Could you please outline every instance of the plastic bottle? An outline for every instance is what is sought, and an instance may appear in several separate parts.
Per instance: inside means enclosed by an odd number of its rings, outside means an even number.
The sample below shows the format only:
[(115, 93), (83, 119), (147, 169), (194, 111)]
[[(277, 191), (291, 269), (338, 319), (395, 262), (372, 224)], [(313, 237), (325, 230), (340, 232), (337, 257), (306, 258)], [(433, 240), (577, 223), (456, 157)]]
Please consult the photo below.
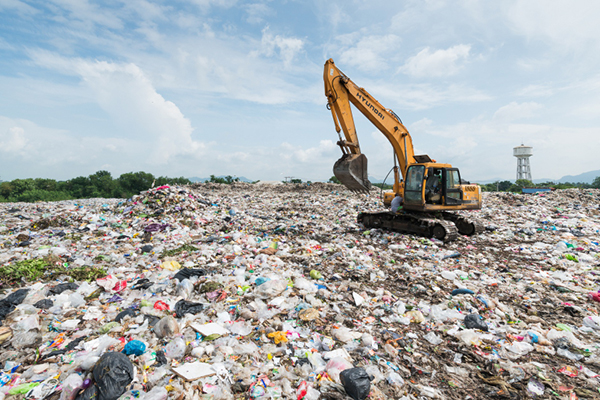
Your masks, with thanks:
[(444, 270), (446, 271), (442, 271), (441, 275), (444, 279), (453, 280), (457, 278), (457, 277), (456, 273), (449, 271), (448, 271)]

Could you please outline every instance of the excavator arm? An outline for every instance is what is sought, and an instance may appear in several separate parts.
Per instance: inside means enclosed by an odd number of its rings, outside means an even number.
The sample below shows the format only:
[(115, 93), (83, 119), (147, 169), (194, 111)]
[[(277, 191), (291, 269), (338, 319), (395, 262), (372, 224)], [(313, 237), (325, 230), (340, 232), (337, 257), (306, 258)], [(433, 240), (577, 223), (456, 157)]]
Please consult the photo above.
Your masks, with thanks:
[(343, 156), (334, 166), (334, 173), (348, 188), (356, 190), (368, 190), (370, 186), (368, 179), (366, 157), (361, 153), (351, 108), (350, 104), (354, 105), (362, 114), (382, 132), (392, 145), (399, 168), (395, 167), (394, 176), (394, 190), (397, 194), (400, 189), (399, 177), (400, 173), (405, 179), (408, 166), (416, 162), (411, 136), (400, 120), (393, 111), (385, 108), (364, 89), (359, 87), (336, 67), (333, 60), (329, 59), (325, 64), (324, 73), (325, 94), (328, 100), (328, 108), (331, 110), (337, 132), (343, 131), (345, 138), (340, 137), (338, 144), (342, 148)]

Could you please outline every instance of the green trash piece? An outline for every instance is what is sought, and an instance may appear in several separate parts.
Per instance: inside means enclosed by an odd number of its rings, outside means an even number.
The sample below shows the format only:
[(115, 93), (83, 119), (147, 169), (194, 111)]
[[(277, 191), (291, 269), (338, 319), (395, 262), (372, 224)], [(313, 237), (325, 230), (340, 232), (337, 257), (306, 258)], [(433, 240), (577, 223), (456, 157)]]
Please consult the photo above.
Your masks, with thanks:
[(310, 276), (312, 279), (316, 279), (318, 280), (323, 279), (322, 273), (314, 269), (310, 271)]
[(567, 325), (562, 323), (559, 323), (555, 325), (559, 330), (564, 331), (572, 332), (572, 328)]
[(117, 322), (113, 321), (106, 324), (99, 328), (98, 332), (101, 334), (105, 334), (109, 332), (112, 329), (121, 325)]
[(153, 305), (153, 303), (147, 300), (143, 299), (142, 301), (141, 299), (140, 306), (143, 307), (152, 307)]
[(11, 395), (26, 394), (28, 391), (37, 386), (40, 385), (40, 382), (32, 382), (30, 383), (25, 383), (15, 387), (9, 390), (8, 394)]
[(575, 255), (569, 254), (565, 254), (565, 256), (564, 257), (569, 260), (576, 262), (579, 262), (577, 258), (577, 257), (573, 256)]

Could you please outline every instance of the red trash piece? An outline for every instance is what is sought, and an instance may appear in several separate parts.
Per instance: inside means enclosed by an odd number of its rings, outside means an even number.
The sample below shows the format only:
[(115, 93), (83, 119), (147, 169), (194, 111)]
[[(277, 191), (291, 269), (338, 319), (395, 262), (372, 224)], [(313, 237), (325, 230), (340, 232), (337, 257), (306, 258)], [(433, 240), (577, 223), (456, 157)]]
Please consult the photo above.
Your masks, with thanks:
[(302, 381), (297, 389), (296, 393), (297, 397), (297, 400), (299, 400), (303, 399), (306, 395), (308, 391), (308, 384), (306, 381)]
[(600, 293), (594, 292), (589, 292), (588, 295), (588, 297), (592, 300), (599, 302), (600, 302)]
[(127, 287), (127, 282), (123, 280), (124, 281), (118, 281), (115, 285), (112, 290), (116, 292), (120, 292), (121, 291)]
[(158, 300), (154, 305), (154, 309), (161, 310), (161, 311), (165, 310), (169, 310), (169, 306), (165, 302)]

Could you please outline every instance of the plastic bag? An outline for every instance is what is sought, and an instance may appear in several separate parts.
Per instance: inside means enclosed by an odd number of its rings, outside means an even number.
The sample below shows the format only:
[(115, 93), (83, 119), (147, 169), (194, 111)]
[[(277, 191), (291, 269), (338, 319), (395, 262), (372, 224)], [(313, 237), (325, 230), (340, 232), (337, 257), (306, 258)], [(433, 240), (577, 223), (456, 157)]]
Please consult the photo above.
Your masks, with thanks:
[(82, 386), (83, 386), (83, 379), (79, 374), (75, 373), (68, 376), (62, 383), (62, 390), (60, 400), (73, 400)]
[(478, 333), (477, 334), (474, 330), (468, 329), (469, 330), (464, 330), (456, 333), (456, 337), (462, 340), (465, 344), (470, 345), (479, 345), (481, 344), (481, 340)]
[(482, 320), (481, 316), (477, 314), (468, 314), (464, 319), (465, 326), (469, 329), (478, 329), (484, 331), (488, 331), (488, 326)]
[(353, 368), (352, 363), (341, 357), (336, 357), (328, 361), (326, 365), (326, 370), (329, 376), (337, 383), (341, 383), (340, 377), (340, 373), (345, 370)]
[(88, 388), (75, 399), (78, 400), (117, 400), (126, 390), (127, 386), (133, 380), (134, 374), (133, 366), (128, 358), (125, 354), (118, 352), (108, 352), (101, 357), (93, 369), (93, 374), (95, 385)]
[[(184, 340), (180, 337), (178, 337), (167, 344), (165, 348), (165, 354), (167, 358), (172, 359), (180, 359), (184, 356), (186, 348), (186, 344)], [(158, 359), (158, 353), (157, 356)]]
[(188, 299), (191, 294), (192, 294), (194, 287), (192, 283), (189, 279), (185, 279), (179, 283), (176, 288), (176, 292), (177, 296), (180, 296), (184, 298), (184, 299)]
[(137, 356), (141, 355), (145, 352), (146, 348), (146, 345), (142, 342), (138, 340), (131, 340), (125, 345), (123, 350), (124, 354), (128, 355), (132, 355), (132, 354)]
[(55, 286), (48, 291), (49, 296), (50, 295), (57, 295), (63, 293), (64, 291), (71, 290), (76, 291), (79, 287), (78, 285), (72, 282), (68, 282), (70, 283), (62, 283)]
[(187, 313), (192, 314), (196, 314), (204, 310), (205, 306), (200, 303), (190, 302), (185, 300), (181, 300), (176, 303), (175, 308), (176, 317), (181, 318)]
[(168, 397), (168, 393), (166, 389), (164, 387), (160, 386), (156, 386), (150, 391), (142, 395), (139, 400), (166, 400)]
[(423, 337), (432, 344), (434, 345), (438, 345), (442, 343), (443, 341), (442, 339), (437, 336), (434, 332), (429, 332), (428, 334)]
[(154, 326), (154, 331), (158, 338), (167, 338), (179, 333), (180, 331), (179, 326), (176, 320), (172, 316), (168, 316), (163, 318), (158, 322)]
[(5, 319), (7, 315), (15, 309), (17, 305), (21, 304), (27, 295), (29, 289), (19, 289), (6, 297), (0, 301), (0, 322)]
[(521, 355), (525, 355), (534, 350), (534, 347), (530, 344), (526, 342), (515, 342), (511, 345), (506, 346), (506, 349), (516, 354)]
[(197, 269), (183, 268), (176, 273), (173, 278), (177, 279), (181, 282), (186, 279), (188, 279), (194, 276), (202, 276), (206, 275), (206, 271), (203, 269)]
[(256, 288), (256, 293), (259, 297), (264, 298), (271, 298), (277, 296), (287, 288), (287, 281), (280, 279), (274, 279), (276, 280), (271, 280), (264, 283)]
[(169, 305), (166, 303), (160, 300), (159, 300), (155, 302), (153, 308), (157, 310), (162, 311), (169, 310)]
[(115, 317), (115, 321), (119, 323), (121, 323), (122, 319), (126, 317), (127, 316), (134, 317), (137, 315), (137, 311), (132, 309), (127, 309), (123, 311), (122, 311)]
[(598, 316), (588, 316), (583, 319), (583, 325), (595, 329), (600, 329), (600, 317)]
[(364, 400), (370, 394), (370, 388), (371, 378), (363, 368), (353, 368), (344, 370), (340, 374), (340, 379), (347, 394), (355, 400)]
[(33, 306), (39, 309), (47, 309), (51, 308), (54, 304), (54, 302), (50, 299), (44, 299), (37, 301)]

